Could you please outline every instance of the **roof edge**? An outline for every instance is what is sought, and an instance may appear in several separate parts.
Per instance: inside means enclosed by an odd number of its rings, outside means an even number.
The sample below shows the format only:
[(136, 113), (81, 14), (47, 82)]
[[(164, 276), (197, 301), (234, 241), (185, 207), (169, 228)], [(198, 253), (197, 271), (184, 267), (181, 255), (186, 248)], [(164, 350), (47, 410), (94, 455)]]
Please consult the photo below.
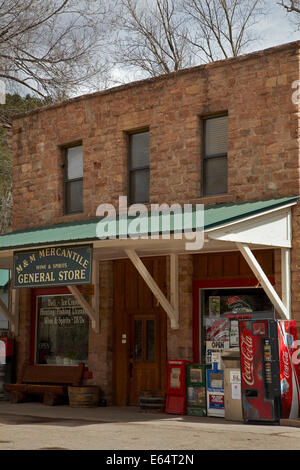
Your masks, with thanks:
[[(230, 223), (239, 221), (253, 216), (262, 214), (269, 211), (291, 206), (296, 204), (299, 200), (299, 196), (292, 196), (294, 197), (281, 198), (281, 200), (271, 205), (267, 208), (260, 208), (248, 211), (247, 214), (233, 216), (226, 219), (222, 220), (222, 222), (214, 222), (205, 227), (205, 230), (217, 229), (226, 224), (230, 224)], [(257, 201), (249, 201), (249, 203), (255, 202)], [(235, 203), (231, 205), (236, 205)]]

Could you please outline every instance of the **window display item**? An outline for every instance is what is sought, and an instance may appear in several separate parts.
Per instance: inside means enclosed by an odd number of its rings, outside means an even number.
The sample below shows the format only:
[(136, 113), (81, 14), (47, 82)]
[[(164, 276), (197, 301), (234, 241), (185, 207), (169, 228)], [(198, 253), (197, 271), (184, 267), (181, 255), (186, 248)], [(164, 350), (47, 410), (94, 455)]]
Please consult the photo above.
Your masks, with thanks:
[(219, 317), (220, 315), (220, 296), (210, 296), (209, 299), (209, 317), (212, 318)]
[(229, 349), (229, 331), (230, 323), (227, 318), (205, 318), (206, 332), (206, 363), (211, 365), (212, 361), (212, 353), (217, 352), (221, 352), (225, 349)]

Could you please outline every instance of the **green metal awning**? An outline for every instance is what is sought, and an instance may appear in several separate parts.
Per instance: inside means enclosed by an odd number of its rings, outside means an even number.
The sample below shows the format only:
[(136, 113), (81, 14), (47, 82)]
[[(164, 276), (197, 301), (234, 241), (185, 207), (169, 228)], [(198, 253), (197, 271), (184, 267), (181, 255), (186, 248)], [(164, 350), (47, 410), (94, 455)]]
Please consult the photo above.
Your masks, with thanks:
[[(0, 236), (0, 251), (7, 250), (27, 248), (34, 246), (63, 243), (87, 242), (89, 241), (98, 240), (96, 232), (97, 225), (101, 218), (82, 221), (66, 223), (13, 232), (6, 234)], [(298, 196), (277, 199), (238, 203), (236, 204), (220, 204), (204, 207), (204, 231), (215, 229), (224, 225), (234, 223), (253, 216), (259, 215), (272, 210), (277, 209), (296, 204), (298, 200)], [(170, 219), (170, 232), (173, 233), (185, 227), (184, 219), (178, 224), (178, 220), (171, 212)], [(112, 236), (119, 238), (121, 234), (119, 228), (119, 221), (117, 220), (115, 231), (107, 231), (108, 238)], [(197, 229), (195, 214), (194, 211), (191, 225), (187, 228), (193, 230)], [(159, 225), (159, 233), (163, 233), (163, 226), (162, 217), (160, 214), (158, 223)], [(152, 221), (152, 216), (148, 215), (147, 222), (149, 227)], [(128, 217), (127, 227), (135, 218)]]
[[(194, 205), (190, 217), (186, 218), (184, 210), (174, 214), (146, 213), (141, 220), (141, 213), (124, 220), (104, 217), (13, 232), (0, 236), (0, 267), (6, 271), (13, 268), (14, 255), (19, 250), (26, 250), (35, 247), (93, 243), (93, 270), (92, 283), (95, 287), (95, 294), (93, 298), (93, 306), (89, 304), (74, 286), (67, 286), (90, 317), (94, 331), (99, 332), (99, 261), (127, 258), (130, 259), (170, 319), (172, 328), (178, 329), (179, 322), (178, 254), (187, 253), (212, 252), (227, 250), (239, 250), (242, 254), (273, 304), (277, 312), (284, 318), (290, 318), (291, 313), (290, 302), (290, 251), (292, 239), (291, 226), (291, 206), (297, 204), (299, 198), (296, 196), (277, 199), (209, 206)], [(265, 274), (251, 250), (266, 246), (270, 248), (281, 248), (281, 265), (283, 293), (281, 300)], [(170, 301), (162, 292), (143, 263), (141, 258), (145, 256), (161, 256), (170, 255)], [(16, 297), (18, 289), (13, 289), (14, 300), (12, 312), (2, 303), (2, 310), (11, 322), (14, 332), (18, 332), (18, 316), (16, 312), (17, 304)], [(99, 222), (106, 223), (104, 233), (107, 238), (99, 239), (97, 230)], [(198, 232), (193, 235), (197, 243), (186, 242), (187, 231)], [(7, 278), (3, 271), (3, 283)], [(181, 237), (184, 230), (186, 237)]]
[(288, 197), (277, 199), (238, 203), (236, 204), (217, 205), (205, 208), (205, 213), (204, 217), (205, 221), (205, 230), (217, 228), (223, 225), (238, 221), (244, 218), (261, 214), (268, 211), (297, 203), (299, 198), (298, 195), (294, 197)]

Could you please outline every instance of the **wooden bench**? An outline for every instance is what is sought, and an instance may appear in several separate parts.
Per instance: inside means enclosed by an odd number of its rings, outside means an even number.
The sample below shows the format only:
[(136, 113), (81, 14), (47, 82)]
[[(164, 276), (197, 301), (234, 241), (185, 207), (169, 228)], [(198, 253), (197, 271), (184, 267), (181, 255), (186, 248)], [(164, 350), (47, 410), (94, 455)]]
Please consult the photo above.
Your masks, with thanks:
[(4, 384), (2, 388), (9, 393), (9, 398), (11, 403), (18, 403), (26, 401), (29, 395), (38, 395), (43, 396), (43, 400), (44, 404), (51, 405), (62, 403), (68, 395), (68, 386), (77, 386), (81, 385), (84, 372), (84, 363), (81, 363), (77, 366), (54, 366), (32, 365), (27, 365), (24, 367), (22, 377), (20, 383), (12, 384)]

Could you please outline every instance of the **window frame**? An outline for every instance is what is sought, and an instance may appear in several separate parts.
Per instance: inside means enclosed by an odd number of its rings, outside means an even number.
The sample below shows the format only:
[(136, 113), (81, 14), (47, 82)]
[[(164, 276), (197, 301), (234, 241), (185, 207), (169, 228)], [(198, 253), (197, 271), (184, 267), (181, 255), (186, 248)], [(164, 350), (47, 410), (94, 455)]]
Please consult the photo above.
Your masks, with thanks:
[[(150, 202), (150, 127), (146, 127), (138, 130), (127, 132), (127, 165), (128, 173), (127, 177), (128, 181), (128, 196), (129, 204), (146, 204)], [(132, 136), (137, 135), (144, 133), (148, 133), (149, 137), (149, 147), (148, 152), (149, 156), (148, 161), (148, 165), (142, 165), (138, 167), (132, 168), (131, 165), (131, 140)], [(134, 173), (148, 169), (149, 185), (148, 200), (142, 201), (137, 202), (133, 200), (132, 195), (132, 176)]]
[[(63, 187), (63, 191), (64, 195), (63, 200), (63, 205), (64, 215), (70, 215), (83, 213), (83, 170), (82, 172), (82, 176), (77, 178), (68, 179), (68, 150), (77, 147), (82, 147), (82, 165), (83, 163), (83, 145), (82, 141), (78, 141), (68, 145), (63, 146)], [(70, 211), (69, 208), (70, 203), (68, 195), (68, 184), (74, 182), (78, 181), (82, 181), (82, 209), (75, 211)]]
[[(205, 149), (206, 143), (206, 122), (211, 119), (214, 119), (222, 117), (227, 117), (228, 122), (228, 112), (224, 111), (216, 114), (204, 116), (201, 117), (202, 125), (202, 180), (201, 193), (202, 197), (215, 197), (224, 195), (228, 194), (228, 148), (226, 153), (222, 153), (209, 155), (206, 155)], [(205, 162), (210, 159), (217, 158), (219, 157), (226, 157), (227, 169), (226, 188), (226, 192), (211, 194), (207, 194), (206, 189), (207, 183), (206, 185), (205, 170)], [(228, 135), (227, 137), (227, 143), (228, 141)]]

